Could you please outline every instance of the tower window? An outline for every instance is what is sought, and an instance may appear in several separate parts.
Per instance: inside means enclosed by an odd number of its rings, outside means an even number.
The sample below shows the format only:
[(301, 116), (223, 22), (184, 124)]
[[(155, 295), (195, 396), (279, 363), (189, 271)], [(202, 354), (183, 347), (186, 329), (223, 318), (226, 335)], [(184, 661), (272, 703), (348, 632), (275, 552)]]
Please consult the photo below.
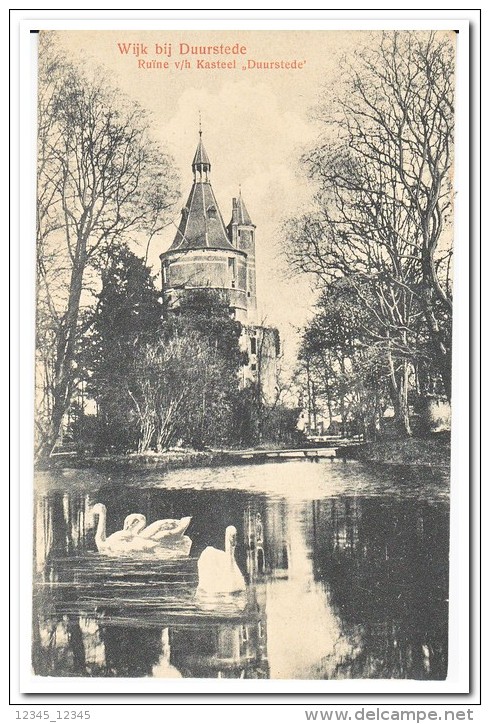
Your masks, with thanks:
[(216, 218), (217, 214), (216, 209), (214, 206), (209, 206), (207, 209), (207, 215), (209, 219), (213, 219)]
[(252, 364), (251, 365), (251, 369), (252, 371), (256, 371), (257, 367), (258, 366), (254, 363)]
[(228, 260), (228, 273), (230, 286), (231, 288), (235, 288), (236, 278), (236, 259), (233, 257), (229, 257)]
[(256, 354), (257, 352), (257, 341), (255, 337), (252, 337), (250, 341), (251, 343), (251, 354)]

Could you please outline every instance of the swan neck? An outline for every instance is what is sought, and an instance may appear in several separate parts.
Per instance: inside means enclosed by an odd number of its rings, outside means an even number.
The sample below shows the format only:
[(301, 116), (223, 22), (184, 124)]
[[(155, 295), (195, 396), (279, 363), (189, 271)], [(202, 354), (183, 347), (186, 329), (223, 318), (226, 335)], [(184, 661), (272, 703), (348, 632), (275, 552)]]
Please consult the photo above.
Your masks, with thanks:
[(231, 537), (227, 537), (225, 541), (225, 552), (228, 556), (230, 560), (230, 561), (234, 561), (234, 551), (236, 546), (233, 543)]
[(106, 541), (106, 512), (104, 508), (100, 508), (98, 512), (98, 521), (96, 533), (95, 537), (96, 541), (103, 543)]

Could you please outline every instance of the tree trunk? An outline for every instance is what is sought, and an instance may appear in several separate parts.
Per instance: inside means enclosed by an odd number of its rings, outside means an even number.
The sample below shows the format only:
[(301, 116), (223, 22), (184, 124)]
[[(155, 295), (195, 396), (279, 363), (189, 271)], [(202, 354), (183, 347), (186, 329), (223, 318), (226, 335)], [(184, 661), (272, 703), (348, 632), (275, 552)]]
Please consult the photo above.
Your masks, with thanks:
[[(43, 442), (38, 452), (37, 461), (44, 462), (48, 460), (58, 439), (64, 416), (69, 408), (74, 385), (74, 373), (73, 362), (75, 350), (80, 303), (83, 283), (83, 275), (86, 264), (85, 249), (79, 252), (77, 263), (73, 267), (71, 277), (67, 312), (58, 337), (54, 370), (53, 393), (53, 406), (50, 424)], [(78, 246), (87, 244), (85, 240), (80, 240)]]
[(345, 406), (345, 397), (344, 390), (343, 392), (346, 376), (345, 358), (342, 354), (341, 361), (342, 383), (342, 391), (340, 394), (340, 403), (341, 425), (341, 437), (346, 439), (347, 435), (347, 416)]
[(432, 346), (435, 356), (436, 365), (442, 380), (446, 396), (449, 402), (451, 401), (452, 383), (451, 374), (452, 370), (451, 361), (451, 346), (447, 344), (437, 319), (433, 310), (432, 301), (432, 294), (429, 290), (424, 297), (424, 315), (430, 332)]
[(153, 422), (149, 416), (142, 419), (140, 425), (140, 435), (138, 443), (138, 452), (143, 453), (147, 451), (150, 447), (155, 431), (155, 427)]
[(396, 370), (393, 358), (390, 350), (388, 350), (388, 363), (389, 371), (390, 393), (394, 408), (396, 428), (402, 436), (411, 436), (412, 432), (411, 430), (408, 401), (408, 384), (409, 366), (406, 360), (399, 361), (399, 366)]

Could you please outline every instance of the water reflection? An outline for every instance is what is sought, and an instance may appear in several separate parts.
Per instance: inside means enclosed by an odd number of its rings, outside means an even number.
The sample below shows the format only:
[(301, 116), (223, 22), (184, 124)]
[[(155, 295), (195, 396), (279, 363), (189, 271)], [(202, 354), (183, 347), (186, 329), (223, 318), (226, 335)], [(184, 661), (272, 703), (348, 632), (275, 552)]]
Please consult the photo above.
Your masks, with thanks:
[(316, 579), (327, 583), (331, 607), (340, 615), (343, 636), (352, 642), (352, 650), (337, 658), (332, 676), (354, 678), (445, 678), (447, 665), (447, 618), (449, 534), (447, 508), (414, 501), (387, 501), (376, 499), (334, 501), (329, 506), (319, 500), (314, 506), (313, 523), (316, 528), (313, 549)]
[[(291, 678), (392, 678), (445, 679), (447, 663), (448, 529), (448, 505), (444, 499), (386, 495), (387, 482), (382, 479), (382, 495), (338, 495), (330, 497), (275, 495), (238, 488), (226, 490), (137, 488), (112, 481), (95, 492), (71, 492), (55, 489), (37, 498), (35, 516), (36, 549), (33, 636), (33, 667), (36, 674), (45, 676)], [(194, 516), (187, 533), (193, 541), (189, 559), (152, 560), (103, 557), (96, 552), (91, 508), (96, 501), (107, 505), (107, 534), (119, 529), (126, 515), (136, 511), (145, 514), (148, 520)], [(197, 595), (197, 558), (208, 544), (221, 548), (225, 526), (234, 525), (239, 533), (236, 560), (247, 582), (247, 593), (202, 600)], [(322, 464), (302, 468), (318, 470)]]

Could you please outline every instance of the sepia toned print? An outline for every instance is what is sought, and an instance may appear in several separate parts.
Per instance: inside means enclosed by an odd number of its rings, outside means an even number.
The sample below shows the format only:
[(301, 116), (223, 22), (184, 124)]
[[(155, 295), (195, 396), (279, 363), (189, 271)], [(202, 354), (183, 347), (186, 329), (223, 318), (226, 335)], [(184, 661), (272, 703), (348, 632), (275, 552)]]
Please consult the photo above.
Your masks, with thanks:
[(446, 680), (448, 665), (449, 501), (452, 357), (452, 298), (455, 33), (444, 31), (97, 31), (40, 31), (38, 83), (36, 405), (32, 671), (37, 677), (340, 680)]

